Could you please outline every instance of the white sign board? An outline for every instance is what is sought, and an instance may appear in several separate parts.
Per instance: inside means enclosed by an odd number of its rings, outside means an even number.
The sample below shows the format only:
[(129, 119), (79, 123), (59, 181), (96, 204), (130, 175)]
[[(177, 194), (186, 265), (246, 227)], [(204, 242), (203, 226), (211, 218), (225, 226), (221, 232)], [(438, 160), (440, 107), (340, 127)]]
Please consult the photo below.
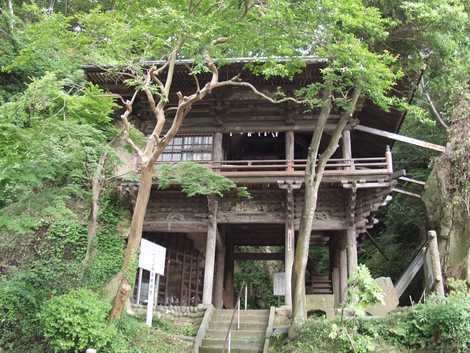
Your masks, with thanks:
[(141, 239), (141, 243), (139, 259), (139, 267), (145, 270), (153, 272), (162, 276), (164, 276), (165, 261), (166, 255), (166, 248), (163, 247), (145, 239)]
[(276, 296), (285, 296), (286, 287), (285, 284), (285, 272), (279, 272), (273, 274), (273, 294)]

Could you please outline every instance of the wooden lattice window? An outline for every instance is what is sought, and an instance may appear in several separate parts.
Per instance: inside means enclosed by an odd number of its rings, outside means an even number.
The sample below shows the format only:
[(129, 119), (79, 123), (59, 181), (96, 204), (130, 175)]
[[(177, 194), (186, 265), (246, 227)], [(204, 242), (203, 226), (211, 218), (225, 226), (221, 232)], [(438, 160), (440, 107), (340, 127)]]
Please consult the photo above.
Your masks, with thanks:
[(188, 161), (186, 160), (201, 161), (212, 160), (212, 142), (213, 140), (211, 135), (199, 135), (197, 136), (194, 135), (190, 136), (176, 136), (166, 147), (160, 158), (161, 161)]

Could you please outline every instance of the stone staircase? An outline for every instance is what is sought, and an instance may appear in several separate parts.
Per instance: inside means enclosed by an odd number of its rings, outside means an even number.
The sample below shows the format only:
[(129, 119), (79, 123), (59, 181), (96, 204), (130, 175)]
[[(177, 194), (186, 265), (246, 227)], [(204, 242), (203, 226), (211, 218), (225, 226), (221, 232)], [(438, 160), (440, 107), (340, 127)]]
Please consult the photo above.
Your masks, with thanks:
[[(269, 310), (240, 310), (240, 329), (237, 330), (236, 314), (235, 316), (232, 328), (231, 353), (262, 353), (263, 351), (270, 312)], [(225, 310), (217, 309), (213, 314), (199, 350), (200, 353), (222, 353), (231, 318), (234, 310)]]

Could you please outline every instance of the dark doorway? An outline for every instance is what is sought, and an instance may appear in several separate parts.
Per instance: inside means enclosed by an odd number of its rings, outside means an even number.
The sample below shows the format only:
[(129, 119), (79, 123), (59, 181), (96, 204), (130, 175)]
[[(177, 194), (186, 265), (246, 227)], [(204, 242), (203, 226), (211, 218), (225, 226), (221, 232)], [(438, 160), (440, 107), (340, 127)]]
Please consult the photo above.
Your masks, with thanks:
[(228, 135), (224, 136), (225, 141), (226, 159), (229, 160), (285, 160), (285, 134), (280, 132), (262, 132), (260, 133), (245, 133), (241, 134), (235, 133), (232, 136)]

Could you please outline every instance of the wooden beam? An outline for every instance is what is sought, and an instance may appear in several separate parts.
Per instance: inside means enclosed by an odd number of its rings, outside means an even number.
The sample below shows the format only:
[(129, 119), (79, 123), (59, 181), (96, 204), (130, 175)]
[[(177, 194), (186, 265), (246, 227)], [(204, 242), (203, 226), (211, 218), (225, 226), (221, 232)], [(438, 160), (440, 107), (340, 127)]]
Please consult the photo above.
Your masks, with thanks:
[(395, 287), (398, 297), (400, 298), (417, 274), (424, 264), (426, 251), (426, 246), (423, 246), (418, 252), (413, 259), (407, 268), (400, 277), (398, 281), (396, 282)]
[[(225, 253), (226, 251), (224, 242), (223, 242), (221, 238), (221, 243), (217, 243), (216, 250), (216, 264), (215, 273), (214, 296), (214, 304), (216, 308), (221, 309), (223, 306), (223, 289), (224, 283), (225, 261)], [(219, 234), (219, 238), (223, 237)]]
[(285, 253), (234, 253), (234, 259), (240, 261), (241, 261), (253, 260), (258, 261), (283, 260), (284, 260)]
[[(342, 143), (342, 153), (343, 159), (350, 160), (352, 159), (352, 146), (351, 141), (350, 130), (345, 130), (344, 132), (343, 130)], [(353, 165), (350, 167), (345, 168), (348, 170), (353, 170), (354, 166)]]
[(292, 307), (292, 274), (294, 261), (295, 239), (295, 225), (294, 220), (295, 214), (293, 187), (291, 183), (287, 189), (286, 200), (286, 213), (285, 236), (285, 257), (284, 261), (285, 273), (285, 283), (286, 287), (285, 294), (285, 303), (287, 307)]
[(356, 232), (354, 228), (355, 227), (351, 227), (346, 231), (347, 253), (347, 259), (348, 275), (350, 276), (355, 272), (356, 272), (358, 264), (357, 247), (357, 243)]
[(390, 132), (361, 125), (358, 125), (353, 128), (356, 130), (368, 133), (398, 141), (404, 142), (443, 153), (447, 150), (445, 146), (435, 144), (414, 138), (409, 137)]
[(224, 159), (223, 150), (223, 143), (222, 145), (223, 138), (223, 134), (220, 132), (216, 132), (213, 136), (213, 156), (212, 160), (215, 161), (220, 161)]
[(286, 132), (285, 137), (285, 157), (287, 161), (288, 167), (288, 172), (292, 172), (294, 170), (293, 166), (294, 154), (294, 131), (291, 130)]
[(421, 195), (404, 190), (403, 189), (393, 188), (392, 191), (395, 192), (403, 194), (417, 198), (421, 198)]
[(223, 303), (225, 308), (229, 309), (234, 307), (234, 300), (235, 302), (234, 293), (234, 270), (233, 247), (234, 249), (233, 243), (227, 233), (226, 236), (226, 241), (225, 266), (224, 270), (225, 274), (224, 279), (224, 288)]
[(338, 238), (337, 244), (339, 245), (338, 253), (339, 259), (339, 284), (340, 293), (339, 297), (341, 305), (342, 303), (343, 305), (346, 299), (347, 287), (347, 258), (346, 241), (344, 232), (340, 232), (336, 235)]
[(426, 182), (417, 180), (403, 176), (402, 176), (398, 178), (400, 179), (399, 180), (405, 181), (406, 182), (410, 182), (421, 186), (425, 186)]

